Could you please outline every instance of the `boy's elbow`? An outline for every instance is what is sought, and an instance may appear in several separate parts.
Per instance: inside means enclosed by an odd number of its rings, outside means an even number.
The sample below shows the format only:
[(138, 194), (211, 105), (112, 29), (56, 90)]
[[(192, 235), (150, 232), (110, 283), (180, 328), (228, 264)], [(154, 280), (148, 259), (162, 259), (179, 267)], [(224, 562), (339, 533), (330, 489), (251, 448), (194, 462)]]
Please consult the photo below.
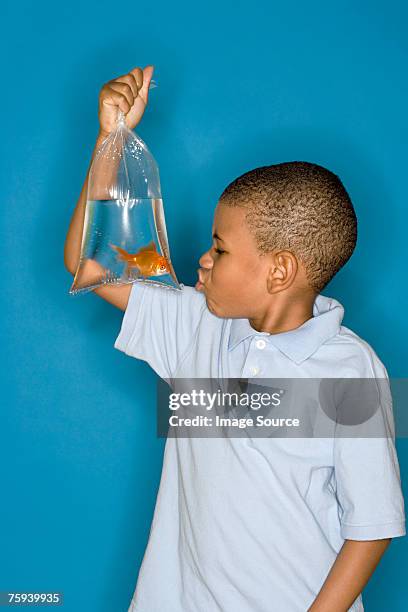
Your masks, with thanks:
[(64, 262), (64, 266), (67, 271), (73, 275), (75, 275), (77, 264), (77, 262), (73, 260), (75, 259), (73, 256), (72, 250), (67, 242), (66, 242), (64, 246), (63, 258)]
[(74, 275), (76, 270), (76, 266), (75, 266), (73, 261), (64, 253), (64, 266), (67, 271), (71, 274)]

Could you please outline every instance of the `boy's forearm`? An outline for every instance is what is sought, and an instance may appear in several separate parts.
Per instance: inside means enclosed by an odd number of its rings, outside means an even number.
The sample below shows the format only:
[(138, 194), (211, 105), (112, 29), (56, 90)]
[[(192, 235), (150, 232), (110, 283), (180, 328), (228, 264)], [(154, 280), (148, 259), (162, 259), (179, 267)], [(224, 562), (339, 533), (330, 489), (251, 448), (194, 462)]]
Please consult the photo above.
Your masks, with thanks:
[(366, 541), (346, 540), (343, 545), (317, 597), (307, 612), (346, 612), (364, 588), (392, 539), (382, 539), (380, 540)]
[[(89, 172), (94, 158), (97, 151), (107, 135), (100, 132), (97, 137), (95, 145), (82, 189), (71, 219), (65, 242), (64, 251), (64, 259), (65, 267), (73, 274), (75, 273), (79, 260), (82, 240), (82, 236), (85, 212), (85, 208), (88, 192), (88, 188)], [(119, 161), (115, 159), (106, 160), (106, 166), (101, 174), (105, 185), (111, 183), (115, 178)], [(91, 199), (106, 199), (106, 194), (103, 186), (93, 183), (93, 191), (90, 195)]]

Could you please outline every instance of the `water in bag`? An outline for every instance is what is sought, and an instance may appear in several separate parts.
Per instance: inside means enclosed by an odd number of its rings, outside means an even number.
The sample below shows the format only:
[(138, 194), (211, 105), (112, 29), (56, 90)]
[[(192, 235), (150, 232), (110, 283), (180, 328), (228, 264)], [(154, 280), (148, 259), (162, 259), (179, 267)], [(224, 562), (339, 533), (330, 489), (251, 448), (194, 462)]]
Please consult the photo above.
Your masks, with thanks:
[[(88, 189), (83, 230), (80, 260), (69, 294), (74, 295), (87, 292), (104, 285), (121, 285), (136, 282), (142, 282), (177, 290), (181, 289), (172, 265), (170, 257), (158, 168), (156, 162), (143, 140), (126, 125), (123, 112), (119, 110), (117, 128), (105, 139), (96, 153), (89, 172)], [(150, 87), (156, 86), (152, 80)]]

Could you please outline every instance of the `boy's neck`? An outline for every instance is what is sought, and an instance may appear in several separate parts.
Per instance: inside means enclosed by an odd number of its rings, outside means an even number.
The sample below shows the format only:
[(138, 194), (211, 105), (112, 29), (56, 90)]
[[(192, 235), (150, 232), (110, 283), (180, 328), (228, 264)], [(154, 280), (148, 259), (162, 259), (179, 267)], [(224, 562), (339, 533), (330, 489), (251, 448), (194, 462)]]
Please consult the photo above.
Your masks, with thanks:
[(248, 319), (251, 326), (257, 331), (267, 332), (271, 334), (277, 334), (293, 330), (299, 327), (308, 320), (313, 317), (313, 307), (317, 294), (308, 294), (307, 296), (303, 295), (301, 299), (296, 300), (292, 299), (284, 299), (280, 300), (277, 298), (273, 306), (260, 316)]

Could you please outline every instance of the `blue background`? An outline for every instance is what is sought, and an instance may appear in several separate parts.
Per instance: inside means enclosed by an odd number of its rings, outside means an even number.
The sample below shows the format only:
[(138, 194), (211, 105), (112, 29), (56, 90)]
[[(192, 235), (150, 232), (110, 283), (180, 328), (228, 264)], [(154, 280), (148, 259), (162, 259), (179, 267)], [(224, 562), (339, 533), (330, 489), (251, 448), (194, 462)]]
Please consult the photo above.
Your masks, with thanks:
[[(136, 67), (154, 63), (158, 88), (150, 90), (149, 105), (137, 131), (147, 143), (159, 164), (172, 259), (181, 282), (194, 285), (199, 255), (209, 247), (213, 209), (224, 187), (237, 176), (256, 166), (291, 160), (305, 160), (323, 164), (340, 175), (353, 200), (359, 221), (358, 245), (353, 257), (322, 293), (335, 297), (345, 306), (344, 324), (369, 341), (393, 377), (407, 376), (406, 317), (406, 268), (407, 36), (407, 11), (401, 2), (266, 2), (207, 2), (194, 6), (189, 2), (73, 2), (63, 4), (22, 2), (7, 6), (2, 41), (2, 140), (6, 146), (1, 164), (3, 203), (0, 249), (3, 268), (1, 315), (6, 324), (2, 339), (3, 394), (0, 441), (2, 474), (0, 590), (63, 591), (68, 612), (120, 612), (128, 609), (148, 536), (160, 474), (164, 441), (156, 438), (156, 376), (146, 363), (131, 359), (113, 348), (124, 314), (92, 293), (78, 298), (67, 295), (72, 279), (63, 264), (63, 248), (68, 225), (86, 175), (98, 129), (98, 95), (103, 83)], [(407, 590), (404, 566), (407, 550), (405, 538), (397, 538), (390, 546), (365, 591), (366, 610), (406, 610)], [(407, 479), (407, 440), (396, 440), (404, 487)]]

